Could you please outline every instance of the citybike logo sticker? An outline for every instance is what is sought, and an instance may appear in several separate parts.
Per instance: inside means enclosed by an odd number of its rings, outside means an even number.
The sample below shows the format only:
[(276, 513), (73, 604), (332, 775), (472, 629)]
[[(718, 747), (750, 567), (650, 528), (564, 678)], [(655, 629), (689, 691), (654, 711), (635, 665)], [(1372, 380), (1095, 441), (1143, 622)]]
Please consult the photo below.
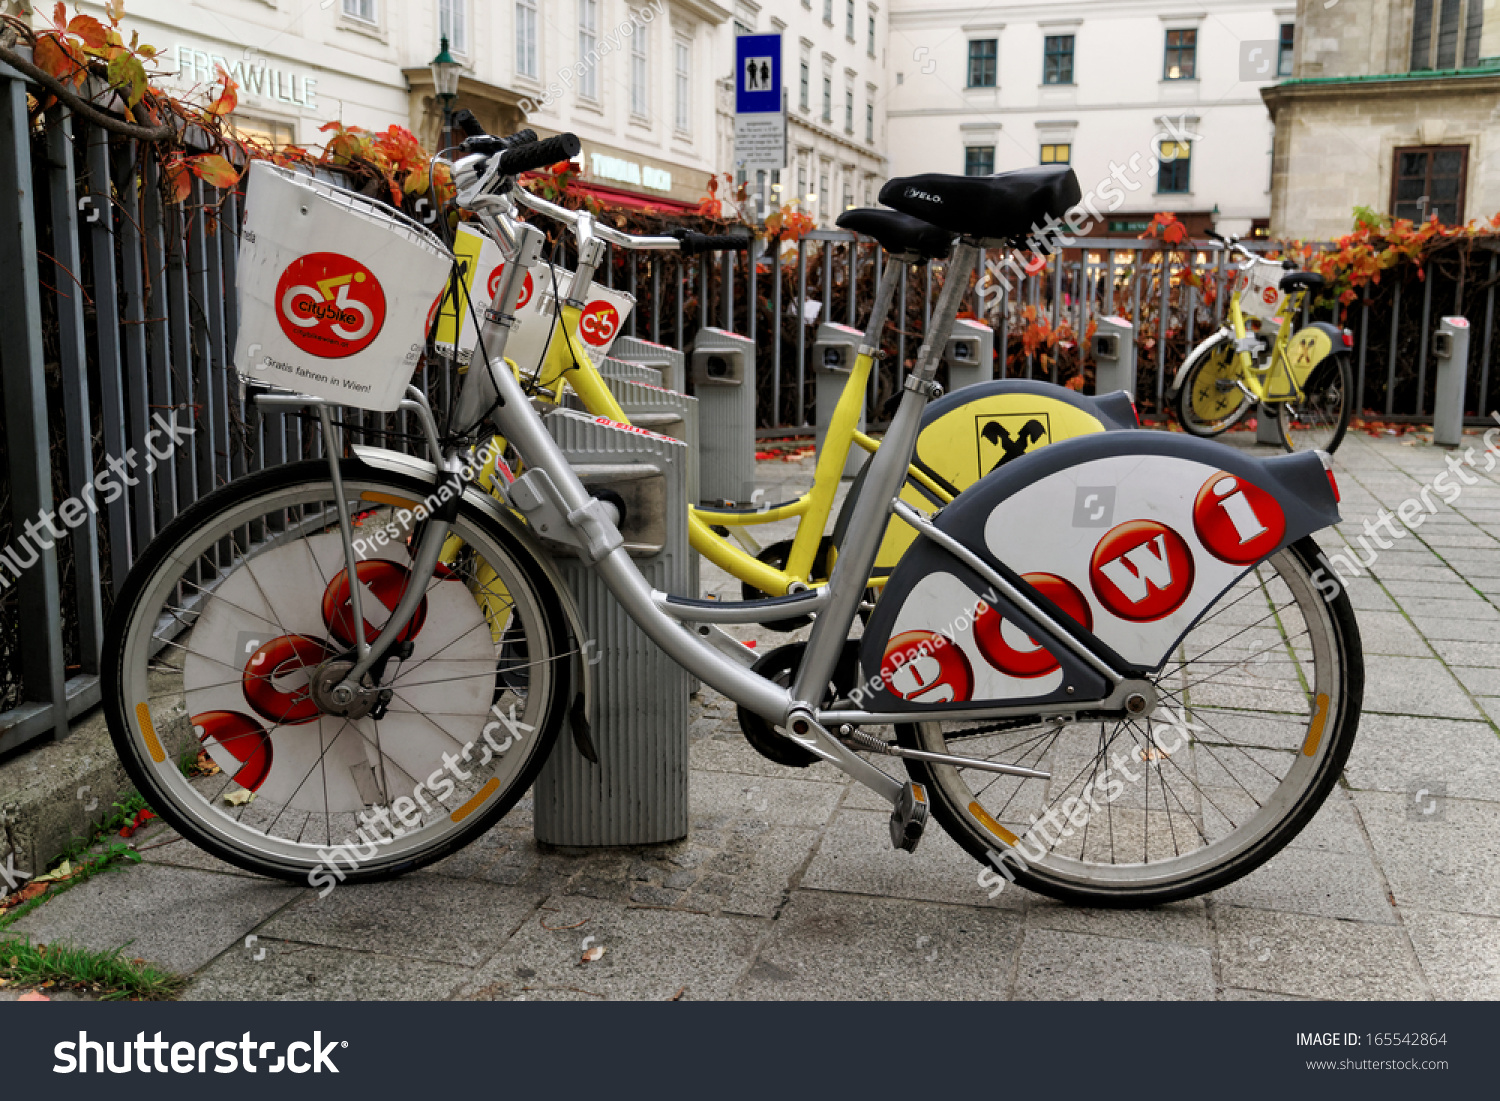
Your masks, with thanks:
[[(534, 295), (534, 282), (531, 271), (525, 273), (522, 289), (518, 295), (514, 308), (518, 310), (526, 306)], [(498, 294), (505, 267), (503, 262), (492, 271), (487, 281), (487, 295), (492, 303)]]
[(387, 306), (383, 289), (373, 273), (357, 260), (337, 253), (321, 252), (304, 255), (287, 266), (277, 285), (278, 318), (285, 335), (303, 352), (325, 359), (345, 358), (363, 351), (378, 337), (386, 317)]
[(1193, 508), (1194, 529), (1199, 539), (1210, 552), (1223, 561), (1237, 565), (1249, 565), (1269, 554), (1282, 542), (1286, 528), (1284, 514), (1273, 497), (1258, 487), (1231, 474), (1222, 473), (1210, 478), (1199, 490)]
[(1148, 520), (1130, 520), (1111, 529), (1095, 547), (1089, 568), (1090, 582), (1095, 595), (1108, 611), (1122, 619), (1137, 622), (1155, 621), (1170, 615), (1182, 605), (1191, 591), (1195, 567), (1188, 545), (1177, 532), (1162, 523)]
[(968, 701), (972, 696), (974, 684), (973, 671), (965, 654), (944, 635), (928, 630), (905, 631), (893, 637), (886, 646), (880, 671), (881, 679), (889, 691), (903, 699), (925, 704), (935, 704)]
[[(1056, 670), (1060, 665), (1055, 656), (982, 600), (977, 606), (974, 625), (974, 640), (983, 657), (999, 671), (1015, 677), (1038, 677)], [(1066, 579), (1047, 573), (1022, 574), (1024, 580), (1071, 618), (1091, 632), (1093, 624), (1092, 612), (1083, 594)]]
[(619, 313), (614, 306), (607, 301), (601, 299), (588, 304), (580, 315), (579, 330), (585, 342), (596, 347), (604, 347), (610, 343), (618, 331), (620, 323)]
[(1266, 286), (1262, 292), (1262, 300), (1267, 305), (1274, 305), (1279, 297), (1279, 289), (1274, 286)]

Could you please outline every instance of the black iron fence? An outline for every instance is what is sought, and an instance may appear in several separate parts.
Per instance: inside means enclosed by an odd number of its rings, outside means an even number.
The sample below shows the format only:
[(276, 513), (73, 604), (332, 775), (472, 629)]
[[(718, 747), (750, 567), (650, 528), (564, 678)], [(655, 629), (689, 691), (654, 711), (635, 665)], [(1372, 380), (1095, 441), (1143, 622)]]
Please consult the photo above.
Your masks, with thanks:
[[(237, 322), (235, 269), (241, 196), (194, 181), (184, 202), (167, 198), (157, 162), (138, 144), (55, 108), (37, 117), (24, 78), (0, 64), (0, 541), (0, 754), (67, 731), (69, 721), (98, 702), (102, 624), (131, 565), (159, 529), (208, 490), (254, 470), (322, 452), (315, 426), (290, 413), (246, 416), (231, 365)], [(759, 430), (769, 436), (811, 431), (815, 323), (833, 320), (860, 327), (886, 260), (872, 243), (839, 231), (817, 231), (758, 263), (741, 254), (696, 259), (612, 252), (599, 278), (638, 298), (626, 332), (685, 349), (706, 323), (756, 338)], [(1166, 254), (1154, 242), (1114, 242), (1065, 253), (1033, 272), (973, 287), (965, 306), (996, 330), (996, 376), (1091, 381), (1086, 338), (1093, 318), (1116, 313), (1134, 321), (1140, 347), (1138, 400), (1146, 411), (1161, 410), (1164, 385), (1188, 348), (1222, 322), (1225, 297), (1204, 294), (1205, 274), (1224, 275), (1224, 252), (1204, 245)], [(1386, 415), (1419, 417), (1432, 406), (1427, 336), (1443, 314), (1462, 313), (1472, 322), (1469, 411), (1477, 415), (1497, 405), (1494, 324), (1497, 252), (1475, 249), (1456, 267), (1432, 268), (1423, 279), (1392, 272), (1378, 293), (1349, 309), (1362, 404)], [(874, 419), (913, 363), (944, 276), (941, 264), (907, 273), (869, 395)], [(402, 418), (348, 410), (343, 418), (356, 440), (408, 447)], [(445, 364), (435, 363), (417, 379), (442, 410), (455, 380)]]

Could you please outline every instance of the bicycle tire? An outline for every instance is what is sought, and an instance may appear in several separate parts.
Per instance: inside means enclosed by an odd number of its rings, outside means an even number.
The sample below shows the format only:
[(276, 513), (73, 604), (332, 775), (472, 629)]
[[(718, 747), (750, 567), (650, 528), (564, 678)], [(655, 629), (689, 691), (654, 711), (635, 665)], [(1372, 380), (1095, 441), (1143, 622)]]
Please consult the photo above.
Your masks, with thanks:
[(1239, 374), (1234, 366), (1233, 342), (1228, 333), (1219, 332), (1193, 350), (1191, 363), (1173, 397), (1173, 410), (1179, 423), (1187, 433), (1203, 438), (1210, 438), (1221, 434), (1240, 422), (1255, 405), (1251, 398), (1238, 389), (1226, 389), (1221, 385)]
[(1280, 402), (1278, 412), (1278, 424), (1283, 447), (1288, 451), (1319, 449), (1332, 454), (1344, 439), (1351, 417), (1354, 400), (1351, 358), (1347, 352), (1339, 352), (1327, 357), (1315, 367), (1303, 386), (1304, 398), (1301, 403)]

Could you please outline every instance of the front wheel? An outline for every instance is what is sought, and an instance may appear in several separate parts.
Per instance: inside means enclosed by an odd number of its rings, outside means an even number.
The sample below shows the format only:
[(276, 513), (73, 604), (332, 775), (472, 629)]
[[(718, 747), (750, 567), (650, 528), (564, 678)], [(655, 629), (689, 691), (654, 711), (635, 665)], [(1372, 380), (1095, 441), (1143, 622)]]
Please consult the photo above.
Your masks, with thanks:
[(1220, 332), (1193, 351), (1194, 360), (1188, 368), (1174, 398), (1174, 410), (1181, 425), (1188, 434), (1206, 438), (1219, 435), (1239, 422), (1254, 405), (1253, 399), (1237, 384), (1241, 375), (1237, 366), (1233, 340), (1228, 333)]
[(1347, 594), (1312, 539), (1303, 539), (1246, 573), (1187, 633), (1153, 679), (1160, 704), (1150, 716), (1068, 721), (932, 722), (897, 727), (898, 740), (909, 748), (1024, 766), (1050, 773), (1050, 779), (1020, 778), (967, 767), (907, 761), (913, 779), (928, 785), (934, 815), (949, 834), (993, 873), (1049, 896), (1081, 905), (1127, 907), (1160, 904), (1214, 890), (1250, 872), (1283, 848), (1310, 820), (1335, 784), (1352, 746), (1360, 712), (1364, 674), (1358, 632)]
[(1352, 413), (1353, 396), (1353, 376), (1348, 353), (1339, 353), (1327, 357), (1316, 366), (1302, 385), (1302, 399), (1280, 403), (1279, 426), (1286, 451), (1295, 451), (1317, 449), (1332, 453), (1343, 439)]
[[(352, 648), (355, 632), (336, 499), (325, 461), (288, 464), (236, 481), (193, 504), (152, 542), (128, 577), (110, 619), (104, 643), (103, 699), (115, 748), (143, 796), (161, 817), (201, 848), (250, 871), (328, 888), (341, 881), (391, 877), (443, 857), (490, 828), (530, 786), (548, 756), (565, 713), (569, 677), (567, 621), (546, 576), (521, 542), (477, 508), (462, 503), (439, 565), (402, 637), (402, 648), (373, 682), (390, 693), (384, 707), (353, 717), (323, 710), (312, 688), (313, 678), (334, 673)], [(413, 578), (410, 558), (430, 484), (347, 460), (342, 463), (344, 495), (355, 520), (357, 570), (366, 636), (373, 639)]]

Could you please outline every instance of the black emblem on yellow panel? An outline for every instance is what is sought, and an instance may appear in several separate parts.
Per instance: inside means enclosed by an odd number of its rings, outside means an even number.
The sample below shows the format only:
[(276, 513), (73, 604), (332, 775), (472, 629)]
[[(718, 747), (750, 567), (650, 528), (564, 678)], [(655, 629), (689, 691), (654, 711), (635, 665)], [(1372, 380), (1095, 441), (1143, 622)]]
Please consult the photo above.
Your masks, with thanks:
[(978, 468), (982, 475), (1016, 458), (1051, 442), (1050, 420), (1047, 412), (1033, 413), (1013, 413), (976, 416), (976, 431), (979, 463)]

